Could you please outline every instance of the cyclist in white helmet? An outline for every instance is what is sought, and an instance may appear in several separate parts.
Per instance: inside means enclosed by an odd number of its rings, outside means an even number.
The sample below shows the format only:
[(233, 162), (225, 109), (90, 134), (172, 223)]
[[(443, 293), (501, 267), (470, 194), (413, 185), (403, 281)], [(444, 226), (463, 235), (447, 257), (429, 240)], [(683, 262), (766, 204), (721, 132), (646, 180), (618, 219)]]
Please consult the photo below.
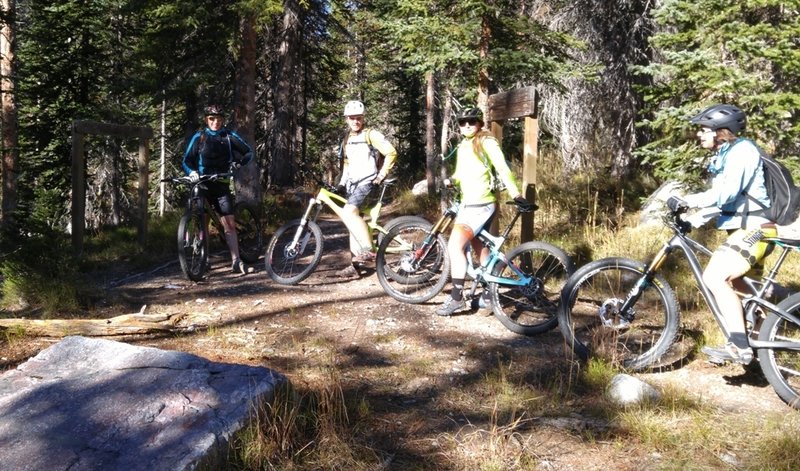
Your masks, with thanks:
[(365, 110), (364, 104), (359, 101), (348, 101), (343, 112), (348, 128), (348, 132), (342, 143), (340, 154), (343, 166), (338, 186), (341, 191), (346, 194), (347, 202), (343, 209), (342, 219), (350, 232), (351, 263), (343, 269), (338, 271), (336, 275), (343, 278), (356, 278), (360, 275), (354, 264), (362, 264), (374, 261), (375, 255), (368, 226), (361, 216), (360, 211), (372, 189), (384, 180), (396, 161), (397, 151), (381, 132), (366, 127), (364, 118)]

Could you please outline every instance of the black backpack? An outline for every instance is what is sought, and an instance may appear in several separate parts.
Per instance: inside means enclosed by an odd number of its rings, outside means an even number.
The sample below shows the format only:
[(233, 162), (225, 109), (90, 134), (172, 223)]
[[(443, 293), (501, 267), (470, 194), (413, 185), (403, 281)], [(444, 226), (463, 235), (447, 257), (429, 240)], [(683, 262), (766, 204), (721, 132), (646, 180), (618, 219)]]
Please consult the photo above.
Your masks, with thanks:
[(751, 213), (759, 214), (779, 225), (788, 225), (796, 220), (800, 211), (800, 190), (795, 185), (790, 171), (783, 165), (773, 158), (761, 152), (761, 158), (766, 189), (772, 205), (768, 208), (745, 192), (746, 195), (763, 209)]

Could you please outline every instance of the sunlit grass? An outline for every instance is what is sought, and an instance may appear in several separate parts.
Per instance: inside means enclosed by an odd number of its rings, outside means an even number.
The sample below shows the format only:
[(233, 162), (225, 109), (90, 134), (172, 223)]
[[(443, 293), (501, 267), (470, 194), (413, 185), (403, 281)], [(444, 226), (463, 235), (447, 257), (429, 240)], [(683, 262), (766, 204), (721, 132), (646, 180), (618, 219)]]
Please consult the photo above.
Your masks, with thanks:
[(341, 374), (332, 361), (329, 367), (319, 367), (314, 373), (294, 381), (302, 386), (288, 386), (277, 391), (274, 399), (255, 408), (251, 423), (235, 436), (228, 465), (230, 469), (264, 469), (268, 470), (287, 469), (305, 470), (328, 469), (347, 469), (355, 471), (377, 469), (385, 458), (378, 452), (362, 442), (359, 435), (359, 421), (371, 418), (372, 411), (368, 402), (361, 395), (349, 393), (342, 381)]

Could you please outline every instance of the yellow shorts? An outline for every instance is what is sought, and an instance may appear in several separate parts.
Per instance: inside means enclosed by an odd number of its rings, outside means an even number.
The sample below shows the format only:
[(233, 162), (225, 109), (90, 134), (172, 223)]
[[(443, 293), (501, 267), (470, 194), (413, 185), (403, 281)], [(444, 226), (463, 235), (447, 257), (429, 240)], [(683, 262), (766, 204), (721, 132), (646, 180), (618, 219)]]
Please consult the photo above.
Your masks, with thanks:
[(777, 237), (777, 229), (774, 226), (770, 227), (766, 227), (747, 229), (739, 229), (732, 233), (728, 238), (717, 250), (732, 253), (746, 261), (752, 270), (746, 274), (750, 276), (760, 276), (761, 271), (763, 271), (763, 258), (771, 252), (772, 245), (763, 241), (763, 239)]

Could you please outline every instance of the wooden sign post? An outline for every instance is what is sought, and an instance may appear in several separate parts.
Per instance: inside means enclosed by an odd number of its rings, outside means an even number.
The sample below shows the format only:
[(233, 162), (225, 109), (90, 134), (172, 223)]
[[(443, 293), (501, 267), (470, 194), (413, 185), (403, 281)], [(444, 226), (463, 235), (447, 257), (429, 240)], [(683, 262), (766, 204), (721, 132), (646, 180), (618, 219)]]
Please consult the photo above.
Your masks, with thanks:
[(138, 189), (139, 211), (138, 240), (140, 247), (144, 248), (146, 243), (148, 198), (148, 173), (149, 149), (148, 142), (153, 136), (152, 128), (121, 125), (79, 120), (72, 123), (72, 198), (71, 203), (72, 243), (76, 253), (81, 254), (83, 249), (83, 241), (85, 229), (85, 200), (86, 196), (85, 177), (85, 160), (84, 143), (86, 134), (105, 135), (124, 138), (140, 138), (138, 166)]
[[(534, 87), (526, 87), (488, 96), (487, 122), (491, 122), (491, 132), (502, 144), (502, 122), (508, 119), (517, 118), (524, 118), (523, 163), (523, 171), (521, 193), (530, 203), (535, 203), (536, 199), (535, 189), (536, 183), (536, 161), (538, 153), (538, 106), (537, 93)], [(534, 217), (534, 212), (522, 214), (521, 222), (521, 242), (533, 241)]]

